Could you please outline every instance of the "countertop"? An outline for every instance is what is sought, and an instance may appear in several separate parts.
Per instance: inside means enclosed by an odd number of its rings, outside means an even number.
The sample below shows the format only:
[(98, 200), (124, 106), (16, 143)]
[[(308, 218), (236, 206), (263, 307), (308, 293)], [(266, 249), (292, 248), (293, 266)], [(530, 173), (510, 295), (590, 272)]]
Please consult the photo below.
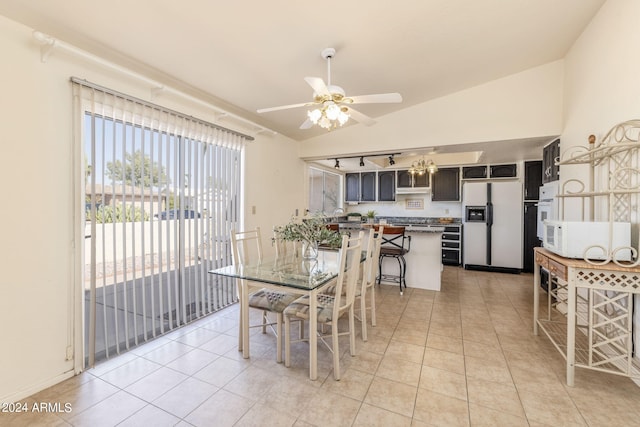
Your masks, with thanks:
[[(410, 233), (444, 233), (446, 224), (411, 224), (409, 225), (405, 225), (405, 232)], [(394, 224), (378, 224), (351, 222), (344, 223), (339, 223), (340, 229), (356, 230), (373, 228), (373, 227), (378, 225), (385, 226), (391, 226)]]

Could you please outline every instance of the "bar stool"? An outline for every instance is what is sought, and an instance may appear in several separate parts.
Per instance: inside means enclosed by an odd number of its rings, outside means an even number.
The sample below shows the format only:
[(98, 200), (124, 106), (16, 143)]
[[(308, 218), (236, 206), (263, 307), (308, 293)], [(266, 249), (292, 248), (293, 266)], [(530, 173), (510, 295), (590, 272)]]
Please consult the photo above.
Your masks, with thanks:
[[(406, 261), (404, 257), (410, 250), (411, 236), (405, 235), (405, 227), (401, 226), (384, 226), (379, 259), (379, 269), (377, 283), (380, 284), (381, 280), (397, 282), (400, 287), (400, 295), (403, 295), (403, 285), (406, 290)], [(388, 257), (397, 259), (399, 270), (398, 274), (382, 274), (382, 268), (383, 260)]]

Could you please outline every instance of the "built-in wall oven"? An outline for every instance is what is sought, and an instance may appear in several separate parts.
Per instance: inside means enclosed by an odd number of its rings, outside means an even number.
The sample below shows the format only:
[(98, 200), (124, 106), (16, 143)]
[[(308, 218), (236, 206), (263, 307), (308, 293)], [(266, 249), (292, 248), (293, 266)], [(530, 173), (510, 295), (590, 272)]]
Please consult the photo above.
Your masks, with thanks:
[[(547, 183), (540, 187), (539, 194), (539, 200), (537, 204), (537, 236), (540, 241), (544, 241), (544, 220), (557, 220), (559, 216), (558, 201), (556, 197), (558, 191), (559, 185), (558, 181), (553, 181)], [(553, 289), (555, 286), (549, 283), (550, 276), (549, 271), (542, 267), (540, 267), (541, 287), (548, 292), (549, 286)]]
[(558, 190), (558, 181), (554, 181), (545, 184), (540, 187), (539, 196), (539, 200), (537, 206), (537, 237), (542, 241), (544, 238), (544, 220), (558, 220), (558, 201), (556, 197)]

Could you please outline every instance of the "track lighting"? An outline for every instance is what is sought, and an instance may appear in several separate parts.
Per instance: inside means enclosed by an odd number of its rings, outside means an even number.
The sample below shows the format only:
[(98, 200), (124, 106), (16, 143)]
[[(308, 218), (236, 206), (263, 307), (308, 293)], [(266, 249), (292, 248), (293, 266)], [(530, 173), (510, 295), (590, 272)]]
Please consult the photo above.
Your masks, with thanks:
[(336, 157), (335, 162), (334, 168), (339, 169), (340, 167), (339, 161)]
[(395, 165), (394, 155), (393, 154), (389, 156), (389, 163), (391, 166)]
[(364, 157), (362, 155), (360, 158), (360, 164), (359, 162), (360, 167), (364, 167), (365, 165), (364, 161)]

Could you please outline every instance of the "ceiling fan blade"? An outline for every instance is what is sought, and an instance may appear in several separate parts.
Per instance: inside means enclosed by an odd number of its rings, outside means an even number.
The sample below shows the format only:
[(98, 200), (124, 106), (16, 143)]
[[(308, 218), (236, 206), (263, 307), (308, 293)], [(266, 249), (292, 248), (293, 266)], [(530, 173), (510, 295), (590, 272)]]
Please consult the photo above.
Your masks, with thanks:
[(321, 78), (313, 77), (304, 77), (305, 81), (311, 86), (316, 94), (322, 96), (331, 96), (330, 92), (325, 83)]
[(288, 109), (297, 108), (312, 105), (314, 104), (312, 103), (307, 102), (305, 103), (294, 104), (275, 107), (264, 108), (260, 109), (257, 110), (258, 113), (263, 113), (281, 110)]
[(348, 107), (348, 112), (350, 117), (354, 120), (367, 126), (371, 126), (377, 122), (373, 119), (354, 109), (350, 107)]
[(366, 103), (398, 103), (402, 102), (402, 96), (398, 93), (386, 93), (382, 94), (377, 94), (354, 96), (349, 96), (355, 105), (355, 103), (361, 104)]
[(313, 125), (313, 123), (308, 117), (301, 125), (299, 128), (302, 129), (308, 129), (312, 127)]
[(355, 103), (398, 103), (402, 102), (402, 96), (398, 93), (386, 93), (382, 94), (373, 94), (369, 95), (349, 96), (349, 98)]

